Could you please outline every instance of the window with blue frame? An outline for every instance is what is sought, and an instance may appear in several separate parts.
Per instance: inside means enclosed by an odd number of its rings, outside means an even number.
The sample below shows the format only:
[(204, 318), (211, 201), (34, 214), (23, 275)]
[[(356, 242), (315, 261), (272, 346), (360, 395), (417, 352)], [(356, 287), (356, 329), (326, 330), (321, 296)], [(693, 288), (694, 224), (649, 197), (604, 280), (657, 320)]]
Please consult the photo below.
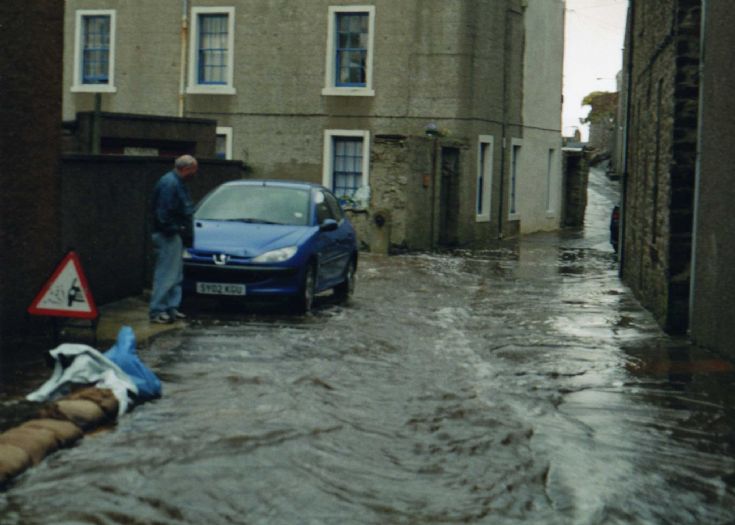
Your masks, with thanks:
[(362, 186), (363, 168), (363, 139), (359, 137), (333, 137), (332, 185), (332, 189), (334, 193), (340, 200), (342, 204), (353, 197), (354, 193)]
[(110, 43), (111, 17), (107, 15), (91, 15), (82, 17), (82, 55), (81, 80), (82, 84), (108, 84), (110, 73)]
[(228, 40), (229, 23), (227, 14), (200, 14), (198, 22), (199, 33), (198, 38), (198, 67), (197, 79), (199, 84), (212, 85), (224, 85), (228, 83), (228, 61), (229, 57)]
[(367, 77), (366, 69), (369, 37), (369, 13), (336, 13), (336, 52), (335, 63), (336, 71), (335, 82), (337, 86), (346, 87), (366, 87)]

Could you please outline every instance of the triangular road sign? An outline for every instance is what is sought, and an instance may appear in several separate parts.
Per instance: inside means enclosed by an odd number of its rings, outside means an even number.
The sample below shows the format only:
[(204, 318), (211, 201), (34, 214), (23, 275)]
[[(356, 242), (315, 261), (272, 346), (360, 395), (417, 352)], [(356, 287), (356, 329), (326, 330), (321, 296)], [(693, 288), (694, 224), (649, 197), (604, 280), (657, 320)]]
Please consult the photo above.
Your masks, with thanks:
[(71, 250), (65, 257), (29, 307), (28, 312), (34, 315), (41, 315), (94, 319), (99, 315), (77, 254)]

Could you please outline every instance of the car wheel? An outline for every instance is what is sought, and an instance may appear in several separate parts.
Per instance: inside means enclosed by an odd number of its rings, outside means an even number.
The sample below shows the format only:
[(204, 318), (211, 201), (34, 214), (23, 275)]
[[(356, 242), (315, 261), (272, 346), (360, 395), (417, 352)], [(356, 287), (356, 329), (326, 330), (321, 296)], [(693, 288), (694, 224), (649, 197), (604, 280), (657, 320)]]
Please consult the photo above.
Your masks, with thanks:
[(346, 270), (344, 281), (334, 288), (334, 294), (338, 301), (345, 302), (353, 295), (356, 282), (356, 262), (353, 258), (349, 263)]
[(316, 280), (316, 266), (313, 262), (308, 265), (306, 270), (300, 292), (297, 297), (295, 308), (298, 313), (308, 313), (312, 308), (315, 294)]

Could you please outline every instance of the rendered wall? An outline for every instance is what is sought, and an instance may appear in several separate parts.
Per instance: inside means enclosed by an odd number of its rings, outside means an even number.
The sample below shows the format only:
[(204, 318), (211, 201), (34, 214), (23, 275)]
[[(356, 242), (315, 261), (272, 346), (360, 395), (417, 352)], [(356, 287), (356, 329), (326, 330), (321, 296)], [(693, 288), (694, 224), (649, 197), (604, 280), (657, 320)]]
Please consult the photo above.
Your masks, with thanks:
[(0, 244), (4, 248), (0, 267), (0, 360), (7, 358), (12, 348), (20, 354), (43, 326), (24, 313), (48, 275), (48, 269), (59, 257), (59, 231), (57, 219), (59, 195), (58, 160), (60, 148), (62, 41), (63, 3), (56, 0), (3, 0), (0, 4), (0, 45), (3, 57), (0, 61), (0, 154)]
[(705, 49), (700, 146), (701, 151), (695, 240), (695, 261), (691, 334), (696, 343), (713, 348), (732, 357), (735, 353), (735, 275), (732, 268), (735, 257), (735, 216), (732, 211), (732, 204), (735, 200), (735, 178), (732, 167), (735, 162), (735, 148), (733, 142), (735, 134), (733, 87), (735, 83), (735, 72), (732, 67), (732, 54), (735, 44), (732, 28), (735, 23), (735, 12), (727, 2), (709, 1), (707, 5), (704, 42)]
[[(561, 219), (562, 185), (561, 121), (562, 64), (559, 59), (564, 52), (564, 3), (560, 0), (530, 0), (524, 13), (525, 27), (523, 102), (523, 142), (519, 167), (518, 193), (520, 217), (520, 233), (557, 230)], [(554, 150), (550, 160), (549, 150)]]

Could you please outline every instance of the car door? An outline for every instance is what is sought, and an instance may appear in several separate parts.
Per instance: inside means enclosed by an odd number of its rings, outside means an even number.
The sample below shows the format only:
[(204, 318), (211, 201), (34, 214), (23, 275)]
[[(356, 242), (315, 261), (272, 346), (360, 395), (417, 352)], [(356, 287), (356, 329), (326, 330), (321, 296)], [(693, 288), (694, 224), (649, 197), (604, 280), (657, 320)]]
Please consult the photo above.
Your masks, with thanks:
[(345, 218), (344, 213), (336, 197), (330, 192), (326, 190), (325, 195), (327, 204), (338, 223), (338, 228), (335, 234), (335, 240), (337, 244), (335, 258), (334, 278), (338, 281), (344, 277), (348, 265), (352, 256), (356, 242), (354, 230)]
[[(340, 258), (339, 227), (336, 230), (319, 232), (316, 246), (319, 263), (317, 278), (317, 289), (321, 290), (331, 287), (338, 278)], [(318, 189), (314, 191), (315, 211), (317, 225), (322, 225), (326, 219), (332, 219), (338, 222), (338, 217), (335, 216), (327, 201), (327, 196), (324, 190)]]

